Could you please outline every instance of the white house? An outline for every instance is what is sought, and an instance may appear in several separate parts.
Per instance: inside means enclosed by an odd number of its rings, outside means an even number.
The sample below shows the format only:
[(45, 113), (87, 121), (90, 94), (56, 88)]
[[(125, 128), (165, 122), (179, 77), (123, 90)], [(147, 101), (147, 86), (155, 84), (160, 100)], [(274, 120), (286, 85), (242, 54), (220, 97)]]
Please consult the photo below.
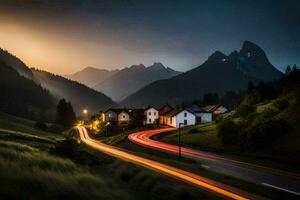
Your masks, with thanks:
[(186, 107), (186, 110), (192, 113), (196, 116), (196, 123), (205, 123), (212, 122), (212, 112), (205, 111), (205, 110), (200, 107), (197, 103), (194, 103)]
[(180, 123), (181, 125), (182, 126), (195, 125), (196, 121), (196, 116), (192, 113), (184, 109), (174, 109), (164, 115), (163, 118), (163, 123), (166, 125), (174, 127), (179, 128)]
[(197, 122), (202, 123), (207, 123), (212, 122), (212, 113), (210, 112), (201, 111), (201, 112), (195, 114), (197, 119)]
[(145, 124), (158, 124), (159, 118), (159, 111), (153, 107), (148, 107), (145, 111), (144, 113), (146, 117), (145, 122)]
[(202, 109), (208, 112), (212, 112), (214, 116), (215, 115), (219, 115), (224, 113), (228, 111), (229, 110), (225, 107), (221, 105), (209, 105), (202, 108)]

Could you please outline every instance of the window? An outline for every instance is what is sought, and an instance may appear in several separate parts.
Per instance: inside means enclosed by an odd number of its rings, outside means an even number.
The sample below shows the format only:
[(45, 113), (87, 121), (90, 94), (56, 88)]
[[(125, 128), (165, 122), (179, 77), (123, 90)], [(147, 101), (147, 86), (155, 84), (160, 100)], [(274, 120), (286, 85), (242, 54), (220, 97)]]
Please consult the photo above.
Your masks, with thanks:
[(127, 116), (123, 115), (123, 119), (124, 118)]
[(149, 123), (151, 123), (151, 118), (149, 118)]
[(187, 120), (184, 120), (184, 125), (187, 125)]
[(151, 112), (149, 112), (149, 116), (151, 116)]
[(154, 116), (156, 116), (156, 112), (154, 112)]
[(187, 117), (187, 113), (185, 111), (184, 116), (185, 117)]

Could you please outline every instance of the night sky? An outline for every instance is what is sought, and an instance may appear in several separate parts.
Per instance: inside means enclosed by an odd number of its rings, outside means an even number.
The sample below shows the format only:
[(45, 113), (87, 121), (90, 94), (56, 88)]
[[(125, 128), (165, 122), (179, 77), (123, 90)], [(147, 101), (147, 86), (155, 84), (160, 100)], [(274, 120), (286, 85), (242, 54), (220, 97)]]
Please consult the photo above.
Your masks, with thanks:
[(177, 70), (186, 71), (203, 63), (212, 52), (219, 50), (227, 54), (234, 50), (239, 50), (244, 40), (252, 41), (262, 47), (266, 52), (272, 64), (283, 71), (287, 64), (300, 64), (300, 1), (254, 0), (194, 0), (170, 1), (116, 0), (104, 1), (80, 0), (67, 1), (59, 0), (0, 0), (0, 47), (6, 49), (21, 58), (28, 65), (61, 74), (72, 73), (88, 66), (111, 69), (123, 67), (141, 63), (148, 65), (158, 61)]

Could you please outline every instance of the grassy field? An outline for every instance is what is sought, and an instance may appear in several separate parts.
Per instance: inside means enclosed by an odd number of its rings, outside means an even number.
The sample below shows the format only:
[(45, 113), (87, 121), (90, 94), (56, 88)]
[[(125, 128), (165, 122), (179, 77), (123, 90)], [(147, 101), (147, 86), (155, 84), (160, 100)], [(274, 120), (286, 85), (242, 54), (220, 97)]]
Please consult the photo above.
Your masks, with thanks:
[[(275, 166), (283, 169), (298, 170), (300, 168), (295, 167), (295, 163), (299, 163), (300, 159), (297, 155), (300, 155), (300, 124), (292, 117), (300, 114), (293, 115), (292, 112), (300, 113), (300, 109), (298, 107), (295, 111), (293, 107), (277, 115), (274, 115), (274, 118), (285, 118), (293, 124), (293, 130), (288, 135), (284, 135), (271, 143), (267, 148), (254, 152), (249, 152), (241, 151), (236, 145), (223, 145), (217, 134), (216, 123), (214, 122), (206, 124), (201, 124), (182, 128), (181, 134), (182, 144), (185, 146), (198, 149), (203, 150), (221, 153), (230, 154), (239, 158), (255, 162), (266, 164), (271, 166), (275, 164), (277, 165)], [(174, 144), (178, 144), (178, 130), (161, 135), (159, 139), (164, 142)], [(256, 106), (256, 113), (260, 114), (266, 110), (274, 109), (274, 101), (271, 102), (263, 103)], [(225, 118), (234, 116), (233, 121), (237, 122), (242, 119), (233, 115), (234, 112), (225, 114)]]
[(76, 145), (72, 152), (72, 156), (58, 155), (54, 147), (61, 143), (63, 138), (61, 135), (35, 130), (33, 121), (25, 120), (4, 114), (0, 114), (0, 137), (0, 193), (1, 199), (75, 199), (138, 199), (195, 199), (223, 199), (209, 192), (194, 187), (180, 181), (152, 171), (115, 158), (91, 149), (83, 145)]
[(264, 196), (268, 197), (271, 199), (289, 199), (293, 197), (288, 194), (272, 190), (269, 188), (263, 186), (250, 183), (233, 177), (221, 174), (216, 171), (202, 167), (201, 164), (187, 158), (183, 158), (179, 160), (177, 155), (167, 153), (154, 150), (137, 145), (129, 141), (127, 137), (129, 135), (124, 133), (119, 135), (114, 136), (101, 140), (104, 142), (111, 145), (116, 146), (123, 149), (126, 149), (126, 151), (136, 155), (151, 159), (172, 166), (191, 172), (195, 173), (207, 178), (233, 186), (239, 188)]

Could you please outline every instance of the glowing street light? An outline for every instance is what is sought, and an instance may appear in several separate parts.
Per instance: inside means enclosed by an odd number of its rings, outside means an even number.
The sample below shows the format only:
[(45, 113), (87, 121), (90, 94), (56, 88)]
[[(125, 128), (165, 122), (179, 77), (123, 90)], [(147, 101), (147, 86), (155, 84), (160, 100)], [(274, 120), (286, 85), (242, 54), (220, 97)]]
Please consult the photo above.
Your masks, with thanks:
[(83, 111), (82, 111), (84, 115), (87, 115), (88, 114), (88, 110), (87, 109), (83, 109)]

